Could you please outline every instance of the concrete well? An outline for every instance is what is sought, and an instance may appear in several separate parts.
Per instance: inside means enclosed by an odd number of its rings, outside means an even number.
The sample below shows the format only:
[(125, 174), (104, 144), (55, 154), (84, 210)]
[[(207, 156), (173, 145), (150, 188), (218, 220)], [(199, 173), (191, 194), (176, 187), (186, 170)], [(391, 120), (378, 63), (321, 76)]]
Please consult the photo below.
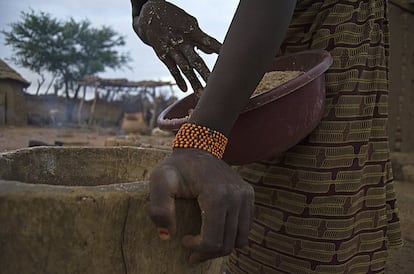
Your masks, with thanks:
[(197, 234), (200, 225), (199, 210), (195, 201), (177, 200), (177, 215), (179, 236), (170, 241), (162, 241), (157, 237), (156, 228), (147, 215), (148, 191), (147, 179), (151, 170), (157, 163), (168, 155), (168, 151), (127, 147), (107, 148), (39, 147), (0, 154), (0, 273), (56, 273), (97, 273), (101, 274), (128, 273), (146, 274), (161, 273), (220, 273), (222, 258), (191, 268), (187, 263), (188, 252), (181, 247), (180, 240), (184, 234)]

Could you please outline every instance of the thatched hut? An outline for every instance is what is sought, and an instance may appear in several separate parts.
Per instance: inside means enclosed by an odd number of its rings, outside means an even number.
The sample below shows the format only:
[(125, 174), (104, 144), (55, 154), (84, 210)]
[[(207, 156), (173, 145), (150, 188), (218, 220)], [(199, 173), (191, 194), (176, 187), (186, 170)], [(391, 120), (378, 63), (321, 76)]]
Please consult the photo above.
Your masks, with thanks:
[(25, 104), (24, 90), (31, 84), (26, 80), (18, 73), (14, 70), (1, 59), (0, 60), (0, 126), (9, 125), (16, 125), (18, 126), (27, 124), (27, 114)]

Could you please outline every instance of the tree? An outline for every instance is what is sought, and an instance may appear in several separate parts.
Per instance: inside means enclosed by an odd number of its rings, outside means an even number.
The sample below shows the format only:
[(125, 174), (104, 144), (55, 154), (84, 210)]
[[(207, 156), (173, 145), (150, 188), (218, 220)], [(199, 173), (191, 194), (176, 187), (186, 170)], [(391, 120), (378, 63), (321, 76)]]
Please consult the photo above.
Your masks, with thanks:
[[(43, 80), (45, 71), (52, 75), (52, 81), (56, 81), (55, 87), (61, 87), (67, 100), (66, 121), (71, 122), (73, 109), (80, 90), (78, 83), (84, 76), (96, 74), (103, 71), (107, 68), (118, 69), (127, 65), (130, 60), (129, 54), (117, 52), (117, 48), (125, 45), (124, 37), (120, 35), (109, 27), (105, 26), (98, 28), (93, 27), (89, 21), (85, 20), (78, 22), (72, 18), (63, 22), (46, 13), (30, 10), (30, 12), (21, 12), (20, 21), (12, 23), (9, 31), (1, 31), (5, 36), (6, 45), (12, 46), (15, 55), (10, 59), (16, 64), (36, 72)], [(45, 81), (38, 81), (40, 86)]]

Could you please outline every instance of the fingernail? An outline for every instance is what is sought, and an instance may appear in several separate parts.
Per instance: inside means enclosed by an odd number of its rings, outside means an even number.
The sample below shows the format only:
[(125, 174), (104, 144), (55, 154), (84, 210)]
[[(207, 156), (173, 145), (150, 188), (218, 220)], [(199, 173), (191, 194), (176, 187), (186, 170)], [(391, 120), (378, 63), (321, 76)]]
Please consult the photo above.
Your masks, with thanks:
[(170, 234), (168, 230), (164, 228), (158, 228), (158, 233), (161, 240), (169, 240), (171, 239)]

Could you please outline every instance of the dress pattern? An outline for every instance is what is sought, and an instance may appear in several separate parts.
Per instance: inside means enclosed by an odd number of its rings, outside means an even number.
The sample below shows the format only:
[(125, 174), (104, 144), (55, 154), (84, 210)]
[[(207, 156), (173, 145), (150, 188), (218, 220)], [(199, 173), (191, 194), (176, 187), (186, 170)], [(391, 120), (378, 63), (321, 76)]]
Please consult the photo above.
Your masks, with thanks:
[(389, 36), (386, 0), (347, 1), (343, 0), (299, 0), (282, 48), (283, 54), (311, 49), (325, 49), (333, 56), (333, 64), (326, 74), (327, 91), (324, 114), (320, 125), (300, 143), (285, 153), (274, 158), (245, 165), (238, 168), (243, 178), (255, 187), (255, 219), (249, 239), (249, 247), (235, 250), (230, 256), (228, 263), (228, 273), (383, 273), (387, 254), (387, 248), (402, 245), (388, 144), (387, 123)]

